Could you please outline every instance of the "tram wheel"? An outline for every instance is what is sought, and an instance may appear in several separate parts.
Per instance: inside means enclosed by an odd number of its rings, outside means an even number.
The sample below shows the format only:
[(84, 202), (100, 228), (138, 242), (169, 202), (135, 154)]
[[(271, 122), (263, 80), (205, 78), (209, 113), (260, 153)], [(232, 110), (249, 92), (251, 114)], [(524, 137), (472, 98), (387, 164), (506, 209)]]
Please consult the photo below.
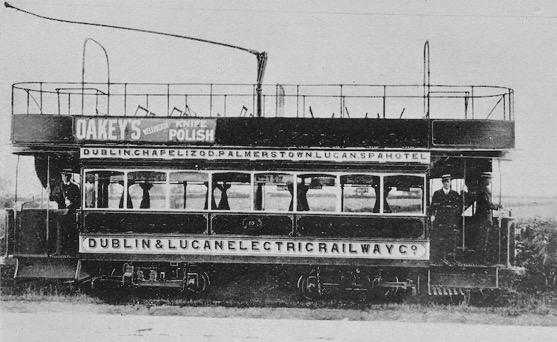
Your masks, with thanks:
[[(413, 286), (409, 286), (405, 288), (398, 286), (394, 285), (390, 282), (386, 281), (379, 276), (371, 281), (371, 285), (369, 289), (368, 295), (368, 299), (373, 300), (387, 300), (402, 299), (410, 296), (416, 293), (416, 288)], [(399, 283), (398, 278), (396, 277), (393, 279), (395, 283)], [(407, 283), (411, 283), (409, 280)]]
[(304, 299), (309, 300), (316, 300), (322, 296), (322, 291), (321, 286), (318, 275), (314, 271), (309, 274), (305, 274), (300, 276), (298, 280), (297, 286), (299, 295)]
[(192, 272), (187, 274), (182, 283), (182, 292), (189, 294), (199, 294), (205, 292), (209, 289), (210, 285), (210, 279), (208, 274), (202, 270), (198, 272)]

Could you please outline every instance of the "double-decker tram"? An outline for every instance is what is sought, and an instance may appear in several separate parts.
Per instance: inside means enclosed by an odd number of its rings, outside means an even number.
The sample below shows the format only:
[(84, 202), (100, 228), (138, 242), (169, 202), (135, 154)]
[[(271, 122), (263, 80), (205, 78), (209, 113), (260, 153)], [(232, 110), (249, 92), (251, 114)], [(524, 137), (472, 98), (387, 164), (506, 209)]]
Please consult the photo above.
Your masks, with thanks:
[(8, 210), (6, 248), (9, 259), (15, 262), (15, 278), (65, 278), (87, 286), (171, 287), (197, 293), (210, 290), (211, 280), (234, 265), (263, 265), (280, 269), (306, 299), (341, 290), (366, 291), (377, 294), (403, 293), (460, 296), (465, 289), (506, 287), (519, 269), (513, 266), (515, 244), (513, 219), (492, 194), (491, 178), (514, 145), (513, 90), (504, 87), (433, 85), (372, 85), (352, 84), (300, 85), (259, 83), (266, 59), (266, 53), (258, 54), (260, 73), (257, 85), (217, 84), (55, 83), (42, 82), (14, 84), (12, 91), (12, 149), (19, 157), (32, 158), (36, 173), (47, 195), (39, 207), (18, 203)]
[[(195, 292), (209, 290), (212, 278), (229, 264), (258, 264), (282, 267), (304, 297), (313, 298), (338, 289), (393, 293), (398, 292), (460, 295), (464, 289), (505, 287), (514, 272), (514, 222), (491, 195), (488, 176), (514, 145), (513, 91), (498, 87), (452, 86), (288, 85), (263, 86), (261, 112), (256, 114), (256, 94), (252, 85), (184, 84), (78, 84), (26, 83), (13, 85), (12, 142), (14, 154), (33, 157), (37, 175), (48, 194), (50, 204), (42, 208), (26, 208), (24, 204), (8, 210), (7, 252), (17, 263), (15, 278), (64, 278), (97, 286), (174, 287)], [(68, 191), (60, 188), (60, 174), (80, 190), (75, 204), (68, 204)], [(436, 203), (434, 192), (441, 188), (446, 182), (453, 194), (452, 202)], [(55, 204), (58, 195), (67, 205)]]

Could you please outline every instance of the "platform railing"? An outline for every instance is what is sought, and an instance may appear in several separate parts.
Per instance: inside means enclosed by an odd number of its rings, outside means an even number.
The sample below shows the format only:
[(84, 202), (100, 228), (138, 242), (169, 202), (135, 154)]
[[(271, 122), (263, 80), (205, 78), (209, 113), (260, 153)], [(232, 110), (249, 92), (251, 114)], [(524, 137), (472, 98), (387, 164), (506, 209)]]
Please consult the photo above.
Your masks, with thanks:
[(32, 114), (106, 116), (205, 117), (256, 117), (341, 118), (404, 119), (465, 119), (514, 120), (514, 93), (512, 89), (494, 86), (472, 86), (430, 85), (425, 92), (423, 85), (379, 85), (345, 84), (306, 85), (288, 84), (263, 85), (263, 104), (261, 112), (257, 114), (255, 84), (220, 84), (102, 83), (14, 83), (12, 91), (12, 114)]

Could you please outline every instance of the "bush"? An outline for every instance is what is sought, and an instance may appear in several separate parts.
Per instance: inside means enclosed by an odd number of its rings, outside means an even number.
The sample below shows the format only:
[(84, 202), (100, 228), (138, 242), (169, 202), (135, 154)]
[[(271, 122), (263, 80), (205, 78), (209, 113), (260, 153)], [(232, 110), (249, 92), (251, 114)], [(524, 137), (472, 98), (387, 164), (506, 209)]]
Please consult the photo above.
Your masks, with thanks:
[(518, 247), (517, 264), (526, 268), (526, 275), (520, 279), (517, 285), (517, 290), (531, 294), (550, 294), (557, 295), (557, 220), (553, 218), (543, 219), (537, 218), (533, 218), (519, 222), (518, 227), (521, 232), (521, 237), (518, 243)]

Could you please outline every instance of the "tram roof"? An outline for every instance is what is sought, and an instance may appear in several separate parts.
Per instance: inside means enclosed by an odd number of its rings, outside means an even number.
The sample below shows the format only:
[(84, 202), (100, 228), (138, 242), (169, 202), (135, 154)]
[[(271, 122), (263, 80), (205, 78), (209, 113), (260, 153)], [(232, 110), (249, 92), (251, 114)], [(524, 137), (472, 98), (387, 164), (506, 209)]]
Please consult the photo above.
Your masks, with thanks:
[(53, 150), (62, 151), (74, 151), (85, 145), (107, 144), (126, 145), (286, 148), (383, 148), (428, 150), (449, 153), (457, 151), (480, 155), (514, 148), (514, 105), (512, 89), (493, 86), (329, 84), (323, 85), (299, 85), (285, 84), (263, 85), (261, 113), (257, 113), (255, 84), (216, 84), (60, 83), (34, 82), (14, 84), (12, 95), (12, 143), (16, 153)]

